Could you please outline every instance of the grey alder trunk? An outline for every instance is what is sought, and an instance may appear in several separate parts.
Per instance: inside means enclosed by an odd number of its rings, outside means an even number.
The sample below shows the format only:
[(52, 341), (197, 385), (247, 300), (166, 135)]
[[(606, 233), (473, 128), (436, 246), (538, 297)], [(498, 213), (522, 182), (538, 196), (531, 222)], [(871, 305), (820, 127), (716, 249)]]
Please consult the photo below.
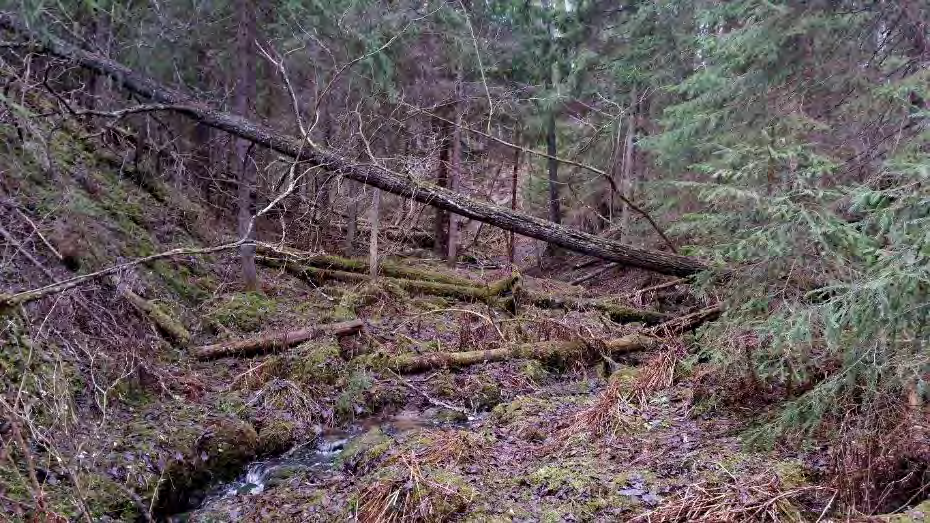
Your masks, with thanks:
[(559, 225), (562, 218), (560, 204), (558, 172), (558, 161), (553, 157), (557, 156), (557, 143), (555, 115), (551, 112), (548, 118), (546, 140), (547, 145), (548, 163), (549, 201), (549, 220)]
[[(462, 136), (461, 132), (462, 116), (461, 110), (457, 109), (456, 124), (453, 130), (452, 137), (450, 179), (450, 189), (457, 194), (460, 190), (462, 171)], [(460, 220), (458, 214), (450, 213), (448, 221), (448, 249), (447, 264), (451, 267), (455, 266), (458, 257), (459, 225)]]
[(374, 188), (369, 220), (370, 220), (369, 263), (370, 275), (372, 279), (377, 278), (379, 271), (379, 253), (378, 240), (380, 225), (380, 203), (381, 191)]
[[(254, 0), (237, 0), (236, 5), (238, 25), (236, 47), (236, 82), (233, 98), (233, 106), (234, 112), (244, 117), (248, 117), (257, 92), (256, 77), (256, 57), (254, 43), (257, 35), (256, 8)], [(255, 189), (257, 175), (254, 162), (250, 157), (251, 144), (248, 140), (236, 139), (234, 147), (239, 175), (238, 180), (238, 195), (237, 223), (239, 236), (254, 240), (256, 237), (255, 224), (251, 222), (255, 207)], [(255, 257), (255, 245), (246, 243), (240, 247), (240, 256), (244, 286), (246, 290), (254, 291), (259, 289)]]
[[(440, 148), (436, 179), (436, 185), (446, 189), (449, 185), (449, 175), (450, 159), (452, 151), (452, 138), (453, 130), (448, 122), (442, 121), (439, 125)], [(449, 213), (444, 209), (436, 208), (434, 222), (434, 249), (437, 256), (444, 257), (448, 254), (449, 222)]]

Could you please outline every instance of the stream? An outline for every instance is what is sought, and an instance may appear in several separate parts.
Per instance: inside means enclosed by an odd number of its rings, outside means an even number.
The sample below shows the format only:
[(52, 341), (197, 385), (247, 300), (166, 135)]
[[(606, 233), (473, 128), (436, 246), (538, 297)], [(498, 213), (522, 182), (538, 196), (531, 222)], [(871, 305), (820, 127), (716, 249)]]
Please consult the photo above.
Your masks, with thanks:
[(380, 417), (359, 421), (346, 430), (326, 430), (310, 441), (296, 446), (282, 454), (268, 457), (251, 462), (237, 479), (217, 484), (207, 489), (202, 501), (189, 511), (166, 518), (171, 523), (184, 523), (199, 510), (218, 502), (232, 498), (259, 494), (299, 474), (323, 477), (334, 471), (336, 460), (346, 447), (369, 430), (379, 428), (389, 435), (394, 436), (416, 429), (468, 425), (474, 418), (464, 421), (444, 421), (437, 414), (437, 408), (425, 411), (406, 411), (390, 417)]

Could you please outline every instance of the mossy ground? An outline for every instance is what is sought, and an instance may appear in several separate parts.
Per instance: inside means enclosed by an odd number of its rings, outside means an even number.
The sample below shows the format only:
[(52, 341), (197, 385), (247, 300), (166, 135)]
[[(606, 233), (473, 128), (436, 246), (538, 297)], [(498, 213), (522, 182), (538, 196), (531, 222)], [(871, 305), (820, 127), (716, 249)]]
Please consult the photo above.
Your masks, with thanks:
[[(565, 362), (552, 368), (534, 361), (507, 361), (402, 378), (384, 369), (383, 362), (396, 353), (494, 349), (506, 343), (576, 339), (581, 325), (587, 337), (606, 340), (627, 331), (591, 313), (523, 309), (517, 318), (485, 305), (414, 296), (384, 283), (309, 285), (284, 273), (262, 269), (262, 293), (243, 293), (237, 287), (235, 252), (158, 261), (123, 276), (191, 330), (197, 343), (354, 318), (366, 320), (365, 336), (317, 339), (284, 352), (251, 359), (193, 362), (186, 351), (163, 342), (145, 321), (103, 287), (86, 291), (98, 315), (74, 318), (59, 312), (51, 318), (74, 331), (30, 341), (49, 308), (34, 311), (17, 334), (5, 324), (0, 369), (7, 391), (20, 391), (38, 425), (54, 428), (47, 448), (29, 447), (42, 465), (46, 506), (56, 515), (76, 519), (85, 506), (92, 518), (131, 521), (153, 506), (158, 517), (196, 505), (206, 488), (244, 471), (246, 462), (260, 455), (277, 454), (333, 428), (361, 432), (327, 473), (296, 474), (261, 493), (214, 500), (190, 516), (198, 521), (326, 521), (351, 519), (367, 506), (430, 521), (623, 521), (675, 497), (691, 484), (774, 470), (784, 485), (801, 486), (812, 479), (800, 457), (747, 451), (730, 428), (740, 426), (726, 411), (697, 415), (688, 380), (654, 392), (623, 414), (633, 430), (598, 437), (582, 421), (608, 384), (600, 365), (587, 367)], [(233, 235), (204, 226), (206, 211), (157, 181), (142, 184), (117, 172), (85, 148), (63, 139), (52, 144), (51, 160), (29, 148), (0, 150), (4, 160), (22, 168), (5, 182), (4, 190), (28, 196), (19, 201), (25, 211), (48, 219), (40, 224), (50, 235), (56, 228), (78, 247), (83, 271), (177, 246), (216, 243)], [(14, 448), (0, 467), (0, 489), (21, 512), (33, 502), (21, 449)], [(14, 271), (0, 266), (4, 280), (26, 288), (43, 277), (24, 263)], [(566, 292), (569, 286), (536, 281), (541, 291)], [(613, 378), (635, 387), (637, 373), (624, 371)], [(73, 274), (43, 254), (60, 279)], [(483, 274), (484, 281), (499, 280), (509, 272)], [(403, 496), (411, 506), (382, 505)], [(467, 410), (469, 419), (443, 414)], [(57, 462), (51, 448), (68, 458)]]

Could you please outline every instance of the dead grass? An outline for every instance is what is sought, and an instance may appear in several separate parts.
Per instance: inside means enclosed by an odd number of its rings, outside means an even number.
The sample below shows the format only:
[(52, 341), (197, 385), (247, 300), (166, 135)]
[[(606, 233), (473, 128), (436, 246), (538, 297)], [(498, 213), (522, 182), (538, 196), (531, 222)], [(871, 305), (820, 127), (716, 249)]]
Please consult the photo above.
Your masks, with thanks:
[(457, 430), (435, 430), (426, 432), (424, 439), (429, 442), (417, 453), (417, 460), (426, 465), (455, 465), (474, 461), (477, 455), (488, 446), (487, 441), (478, 434)]
[(725, 482), (701, 482), (688, 486), (680, 495), (665, 502), (657, 508), (636, 517), (631, 521), (652, 523), (669, 522), (696, 522), (721, 523), (751, 521), (756, 522), (798, 522), (805, 521), (798, 504), (799, 498), (822, 487), (807, 486), (787, 489), (781, 483), (773, 470), (773, 472), (739, 478), (732, 476)]
[(452, 514), (462, 510), (472, 501), (475, 492), (469, 488), (455, 483), (447, 473), (432, 469), (425, 472), (415, 453), (399, 456), (394, 466), (371, 482), (360, 494), (356, 519), (364, 523), (421, 522), (443, 521)]
[(595, 437), (605, 437), (611, 439), (634, 432), (635, 418), (642, 409), (646, 408), (655, 393), (671, 386), (674, 381), (675, 369), (683, 349), (682, 347), (673, 347), (659, 353), (639, 367), (635, 377), (625, 376), (612, 376), (606, 389), (599, 395), (594, 404), (575, 415), (567, 427), (559, 431), (558, 440), (567, 441), (577, 434), (586, 432)]

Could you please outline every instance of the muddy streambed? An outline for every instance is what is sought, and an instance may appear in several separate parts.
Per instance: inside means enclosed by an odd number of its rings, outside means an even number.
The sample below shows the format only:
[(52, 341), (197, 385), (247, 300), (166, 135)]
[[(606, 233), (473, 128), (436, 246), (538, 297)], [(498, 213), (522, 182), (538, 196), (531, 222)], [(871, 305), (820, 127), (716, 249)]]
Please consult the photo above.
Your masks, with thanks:
[(451, 427), (465, 427), (477, 419), (449, 412), (445, 409), (429, 409), (425, 411), (406, 411), (390, 417), (379, 417), (358, 421), (345, 430), (324, 429), (310, 441), (299, 444), (280, 455), (267, 456), (249, 463), (238, 477), (231, 481), (217, 483), (201, 491), (189, 493), (188, 497), (190, 510), (165, 518), (172, 523), (182, 523), (190, 520), (200, 511), (205, 510), (216, 504), (229, 503), (238, 498), (260, 494), (297, 476), (308, 477), (321, 482), (339, 473), (340, 459), (344, 452), (373, 431), (379, 431), (388, 436), (395, 437), (410, 431), (426, 428)]

